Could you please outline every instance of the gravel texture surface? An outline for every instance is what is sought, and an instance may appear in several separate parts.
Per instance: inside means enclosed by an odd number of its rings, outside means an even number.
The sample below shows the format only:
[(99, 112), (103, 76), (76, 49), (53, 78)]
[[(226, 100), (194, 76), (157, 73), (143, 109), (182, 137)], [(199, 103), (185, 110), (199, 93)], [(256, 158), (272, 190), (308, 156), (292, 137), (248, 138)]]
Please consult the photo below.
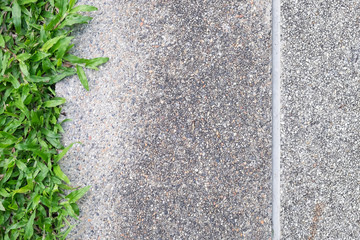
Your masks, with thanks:
[(283, 70), (282, 83), (283, 87), (282, 104), (283, 108), (282, 131), (282, 239), (360, 239), (360, 127), (360, 113), (359, 102), (360, 84), (359, 80), (360, 60), (360, 2), (355, 0), (347, 1), (338, 0), (328, 1), (323, 0), (315, 1), (282, 1), (282, 58)]
[(68, 239), (271, 239), (271, 121), (270, 32), (271, 0), (249, 1), (159, 1), (84, 0), (79, 2), (97, 6), (100, 10), (90, 15), (95, 17), (90, 25), (78, 28), (76, 32), (76, 53), (82, 57), (109, 56), (110, 60), (99, 72), (87, 71), (91, 91), (86, 93), (75, 76), (56, 85), (58, 94), (69, 99), (63, 110), (73, 121), (65, 125), (66, 134), (63, 139), (65, 144), (80, 140), (83, 144), (76, 146), (62, 162), (62, 166), (75, 185), (91, 185), (92, 189), (80, 203), (81, 211), (81, 221)]

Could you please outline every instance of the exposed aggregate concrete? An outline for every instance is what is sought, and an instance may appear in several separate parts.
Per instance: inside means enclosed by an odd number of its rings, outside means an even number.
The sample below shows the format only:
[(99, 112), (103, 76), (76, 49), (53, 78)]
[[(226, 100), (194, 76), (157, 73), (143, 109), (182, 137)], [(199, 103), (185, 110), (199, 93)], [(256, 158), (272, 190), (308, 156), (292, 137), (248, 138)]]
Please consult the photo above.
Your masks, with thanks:
[(76, 146), (62, 163), (64, 170), (76, 185), (92, 185), (92, 189), (81, 202), (81, 221), (68, 239), (271, 239), (271, 134), (270, 19), (270, 1), (111, 1), (84, 0), (80, 2), (97, 6), (99, 11), (89, 14), (95, 17), (90, 25), (79, 28), (76, 32), (76, 53), (82, 57), (108, 56), (111, 60), (97, 72), (87, 71), (91, 92), (86, 92), (75, 77), (57, 84), (57, 93), (69, 99), (64, 110), (73, 121), (65, 125), (66, 133), (63, 140), (65, 144), (80, 140), (84, 144)]
[(360, 114), (359, 101), (360, 85), (359, 76), (360, 32), (359, 28), (360, 8), (360, 1), (323, 0), (317, 1), (282, 1), (282, 63), (283, 67), (282, 86), (282, 152), (281, 173), (282, 203), (281, 221), (283, 239), (360, 239), (360, 163)]

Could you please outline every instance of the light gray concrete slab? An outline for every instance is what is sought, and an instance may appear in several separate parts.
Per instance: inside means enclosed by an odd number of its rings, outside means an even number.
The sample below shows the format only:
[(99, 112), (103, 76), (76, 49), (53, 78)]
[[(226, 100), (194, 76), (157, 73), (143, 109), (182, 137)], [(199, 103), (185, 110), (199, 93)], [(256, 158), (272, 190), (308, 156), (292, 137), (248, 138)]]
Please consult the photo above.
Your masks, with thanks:
[(360, 30), (359, 26), (360, 12), (360, 1), (323, 0), (315, 1), (307, 0), (305, 1), (282, 1), (282, 64), (283, 68), (282, 81), (282, 160), (281, 164), (282, 210), (281, 216), (282, 230), (282, 239), (360, 239), (360, 136), (359, 132), (360, 122), (359, 94), (360, 90), (359, 74), (360, 66)]
[(62, 163), (64, 170), (76, 185), (92, 185), (92, 189), (80, 203), (81, 211), (81, 222), (68, 239), (271, 239), (271, 114), (270, 35), (271, 1), (139, 1), (102, 1), (89, 0), (80, 2), (97, 6), (99, 11), (91, 14), (95, 18), (89, 26), (82, 27), (76, 32), (77, 54), (83, 57), (109, 56), (111, 60), (97, 72), (86, 71), (89, 77), (90, 92), (84, 91), (75, 77), (57, 84), (57, 92), (69, 100), (63, 110), (74, 121), (65, 125), (66, 133), (63, 140), (66, 145), (74, 141), (82, 141), (83, 145), (76, 146)]

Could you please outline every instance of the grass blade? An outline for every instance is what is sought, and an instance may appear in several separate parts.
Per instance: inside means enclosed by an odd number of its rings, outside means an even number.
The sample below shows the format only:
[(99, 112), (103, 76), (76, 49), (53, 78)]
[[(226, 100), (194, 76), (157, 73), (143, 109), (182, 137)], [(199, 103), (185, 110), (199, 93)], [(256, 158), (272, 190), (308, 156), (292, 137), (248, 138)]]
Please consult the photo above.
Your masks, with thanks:
[(35, 83), (45, 83), (51, 80), (50, 79), (49, 77), (45, 77), (30, 75), (32, 76), (30, 76), (26, 78), (27, 80), (27, 81)]
[(27, 53), (23, 53), (18, 55), (17, 55), (16, 59), (20, 61), (24, 61), (28, 60), (31, 56), (31, 54)]
[(105, 63), (110, 59), (108, 58), (100, 57), (98, 58), (90, 59), (86, 64), (85, 66), (88, 68), (96, 70), (98, 70), (97, 66), (101, 65)]
[(69, 3), (69, 9), (72, 9), (75, 4), (76, 4), (77, 0), (70, 0)]
[(14, 0), (13, 2), (12, 11), (12, 15), (13, 21), (16, 31), (17, 34), (20, 34), (21, 30), (21, 10), (20, 5), (19, 5), (17, 0)]
[(56, 176), (68, 184), (70, 184), (70, 180), (69, 179), (62, 171), (59, 165), (55, 165), (53, 168), (53, 170)]
[(33, 235), (34, 231), (33, 224), (34, 226), (34, 221), (36, 214), (36, 209), (32, 214), (30, 218), (25, 227), (25, 240), (26, 240), (30, 239)]
[(8, 62), (8, 61), (10, 57), (10, 52), (6, 52), (3, 57), (2, 61), (2, 65), (1, 68), (2, 66), (2, 71), (0, 75), (4, 75), (5, 71), (7, 70)]
[(70, 145), (63, 149), (61, 153), (59, 153), (56, 157), (55, 155), (55, 160), (53, 161), (57, 162), (63, 158), (66, 154), (72, 147), (75, 143), (71, 143)]
[(6, 211), (2, 203), (2, 201), (0, 201), (0, 211)]
[(4, 49), (5, 45), (5, 41), (2, 35), (0, 33), (0, 47), (3, 47)]
[(29, 73), (28, 68), (26, 64), (27, 63), (25, 63), (22, 61), (21, 60), (19, 64), (21, 72), (26, 76), (29, 76)]
[(98, 10), (96, 7), (88, 5), (81, 5), (74, 7), (70, 12), (70, 13), (85, 12), (95, 11)]
[(77, 74), (79, 78), (81, 83), (88, 92), (89, 90), (88, 81), (83, 68), (81, 66), (77, 65), (76, 64)]
[(68, 199), (69, 203), (74, 203), (80, 199), (90, 188), (90, 186), (89, 186), (82, 188), (78, 190), (72, 192), (64, 198)]
[(41, 51), (39, 51), (35, 53), (31, 58), (32, 61), (36, 62), (41, 60), (53, 54), (49, 53), (45, 53)]
[(47, 51), (61, 39), (65, 37), (63, 34), (62, 36), (58, 36), (51, 39), (46, 42), (40, 50), (46, 53)]
[(49, 82), (45, 84), (54, 84), (60, 81), (64, 78), (76, 74), (76, 71), (74, 69), (70, 68), (70, 69), (61, 73), (62, 74), (55, 75), (51, 77)]
[(30, 3), (35, 3), (39, 0), (20, 0), (20, 3), (18, 4), (23, 5)]
[(65, 103), (66, 101), (66, 99), (64, 98), (53, 98), (53, 100), (50, 100), (43, 103), (43, 106), (48, 108), (52, 108), (60, 105)]
[(66, 26), (71, 26), (75, 24), (77, 24), (88, 23), (92, 18), (93, 17), (79, 15), (77, 14), (72, 14), (74, 15), (70, 15), (60, 24), (59, 29), (61, 29), (65, 27)]

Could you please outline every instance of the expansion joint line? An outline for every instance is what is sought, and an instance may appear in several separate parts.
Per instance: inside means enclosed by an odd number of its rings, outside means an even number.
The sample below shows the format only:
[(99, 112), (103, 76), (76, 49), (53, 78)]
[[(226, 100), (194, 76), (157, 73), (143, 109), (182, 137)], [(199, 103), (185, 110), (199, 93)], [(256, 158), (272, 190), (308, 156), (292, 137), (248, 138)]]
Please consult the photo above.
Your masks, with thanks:
[(280, 0), (272, 0), (272, 240), (280, 240), (281, 236), (280, 219), (280, 117), (281, 101), (280, 103), (281, 95), (281, 81), (280, 79), (281, 75), (280, 42), (280, 31), (281, 33), (280, 20), (281, 17), (280, 12)]

